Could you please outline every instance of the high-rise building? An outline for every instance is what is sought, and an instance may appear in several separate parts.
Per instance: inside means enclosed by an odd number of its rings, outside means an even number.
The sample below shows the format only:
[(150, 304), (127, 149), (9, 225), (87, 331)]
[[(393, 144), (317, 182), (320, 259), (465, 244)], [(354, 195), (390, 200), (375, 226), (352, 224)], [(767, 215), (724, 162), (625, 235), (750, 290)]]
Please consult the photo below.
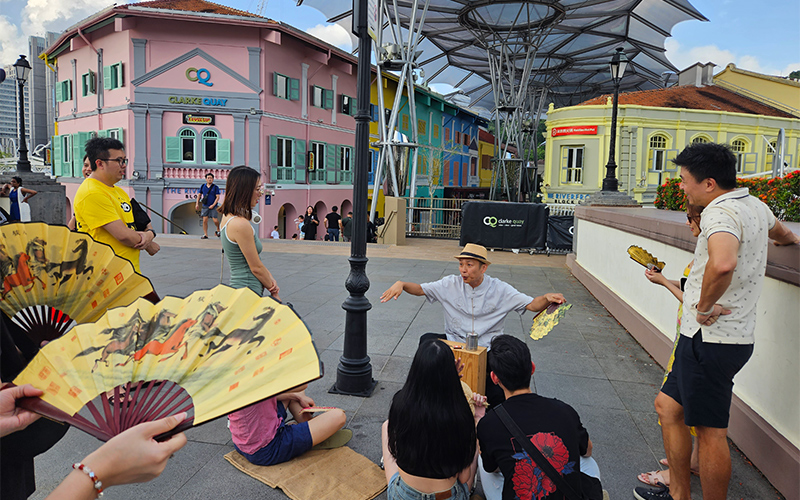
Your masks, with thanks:
[[(0, 151), (9, 154), (16, 155), (17, 143), (19, 135), (18, 131), (19, 119), (19, 108), (17, 95), (18, 87), (15, 75), (15, 69), (12, 65), (8, 65), (4, 68), (6, 73), (6, 78), (4, 82), (0, 84)], [(24, 85), (24, 106), (26, 117), (26, 137), (29, 137), (30, 131), (30, 114), (28, 84)]]
[(28, 84), (31, 99), (30, 128), (32, 135), (30, 139), (32, 149), (41, 144), (47, 144), (55, 133), (55, 72), (48, 68), (44, 61), (38, 57), (48, 46), (55, 42), (58, 37), (57, 33), (47, 32), (44, 37), (33, 36), (29, 37), (29, 59), (32, 69)]

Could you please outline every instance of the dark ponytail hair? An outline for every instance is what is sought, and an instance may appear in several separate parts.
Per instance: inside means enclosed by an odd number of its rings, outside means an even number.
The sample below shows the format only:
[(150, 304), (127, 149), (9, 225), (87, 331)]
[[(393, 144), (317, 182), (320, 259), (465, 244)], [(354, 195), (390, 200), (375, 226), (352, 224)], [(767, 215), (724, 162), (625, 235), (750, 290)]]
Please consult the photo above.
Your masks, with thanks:
[(439, 340), (422, 343), (417, 351), (404, 386), (394, 397), (389, 413), (388, 426), (388, 444), (390, 452), (402, 470), (412, 475), (437, 479), (454, 477), (472, 463), (476, 449), (476, 436), (475, 423), (456, 370), (454, 357), (449, 347)]
[(228, 175), (226, 182), (226, 191), (224, 199), (219, 211), (223, 215), (229, 214), (242, 217), (248, 220), (252, 219), (252, 208), (251, 204), (254, 191), (258, 184), (260, 177), (260, 173), (254, 169), (245, 165), (241, 165), (232, 169)]

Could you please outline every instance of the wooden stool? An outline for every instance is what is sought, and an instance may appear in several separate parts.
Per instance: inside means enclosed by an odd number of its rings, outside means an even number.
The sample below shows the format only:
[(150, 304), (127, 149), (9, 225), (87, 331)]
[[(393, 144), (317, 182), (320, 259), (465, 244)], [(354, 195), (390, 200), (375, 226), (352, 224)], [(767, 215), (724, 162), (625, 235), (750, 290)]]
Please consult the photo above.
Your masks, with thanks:
[(479, 345), (476, 351), (470, 351), (465, 349), (465, 343), (443, 340), (451, 349), (456, 359), (461, 359), (464, 365), (462, 373), (462, 379), (470, 388), (474, 392), (485, 396), (485, 388), (487, 373), (487, 348)]

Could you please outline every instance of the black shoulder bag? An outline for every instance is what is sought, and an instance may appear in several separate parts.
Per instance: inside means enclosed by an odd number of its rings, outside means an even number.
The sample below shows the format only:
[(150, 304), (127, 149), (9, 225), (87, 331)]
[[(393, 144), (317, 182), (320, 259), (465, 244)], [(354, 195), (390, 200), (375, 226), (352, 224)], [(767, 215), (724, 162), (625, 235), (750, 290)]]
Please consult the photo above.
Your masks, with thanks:
[[(501, 404), (494, 409), (503, 424), (512, 435), (520, 444), (536, 464), (555, 484), (558, 490), (569, 500), (599, 500), (603, 498), (602, 488), (598, 480), (580, 472), (580, 479), (582, 487), (582, 494), (578, 493), (571, 487), (542, 454), (538, 448), (528, 439)], [(588, 487), (592, 494), (590, 496), (583, 493)]]
[(151, 219), (146, 212), (134, 198), (131, 198), (131, 204), (134, 220), (134, 224), (137, 231), (143, 231), (147, 229), (147, 225), (151, 223)]

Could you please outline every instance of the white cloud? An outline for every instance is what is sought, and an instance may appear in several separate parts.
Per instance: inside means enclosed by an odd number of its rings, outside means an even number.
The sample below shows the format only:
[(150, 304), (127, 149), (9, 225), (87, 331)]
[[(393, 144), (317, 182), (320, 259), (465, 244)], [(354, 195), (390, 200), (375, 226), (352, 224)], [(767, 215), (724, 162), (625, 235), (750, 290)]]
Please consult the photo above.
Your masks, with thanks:
[(306, 30), (306, 32), (322, 40), (343, 50), (350, 52), (352, 49), (352, 39), (349, 33), (341, 26), (337, 24), (319, 24)]
[(12, 23), (8, 17), (4, 16), (0, 16), (0, 65), (13, 64), (18, 58), (20, 54), (27, 54), (28, 50), (27, 45), (24, 38), (17, 27)]
[(665, 42), (666, 56), (678, 69), (682, 70), (698, 62), (704, 63), (711, 62), (716, 65), (715, 72), (721, 71), (730, 63), (734, 63), (738, 68), (769, 75), (786, 76), (792, 71), (800, 69), (800, 63), (793, 63), (782, 69), (770, 66), (764, 66), (756, 55), (738, 55), (728, 50), (721, 49), (715, 45), (710, 45), (695, 47), (683, 47), (673, 38), (668, 38)]

